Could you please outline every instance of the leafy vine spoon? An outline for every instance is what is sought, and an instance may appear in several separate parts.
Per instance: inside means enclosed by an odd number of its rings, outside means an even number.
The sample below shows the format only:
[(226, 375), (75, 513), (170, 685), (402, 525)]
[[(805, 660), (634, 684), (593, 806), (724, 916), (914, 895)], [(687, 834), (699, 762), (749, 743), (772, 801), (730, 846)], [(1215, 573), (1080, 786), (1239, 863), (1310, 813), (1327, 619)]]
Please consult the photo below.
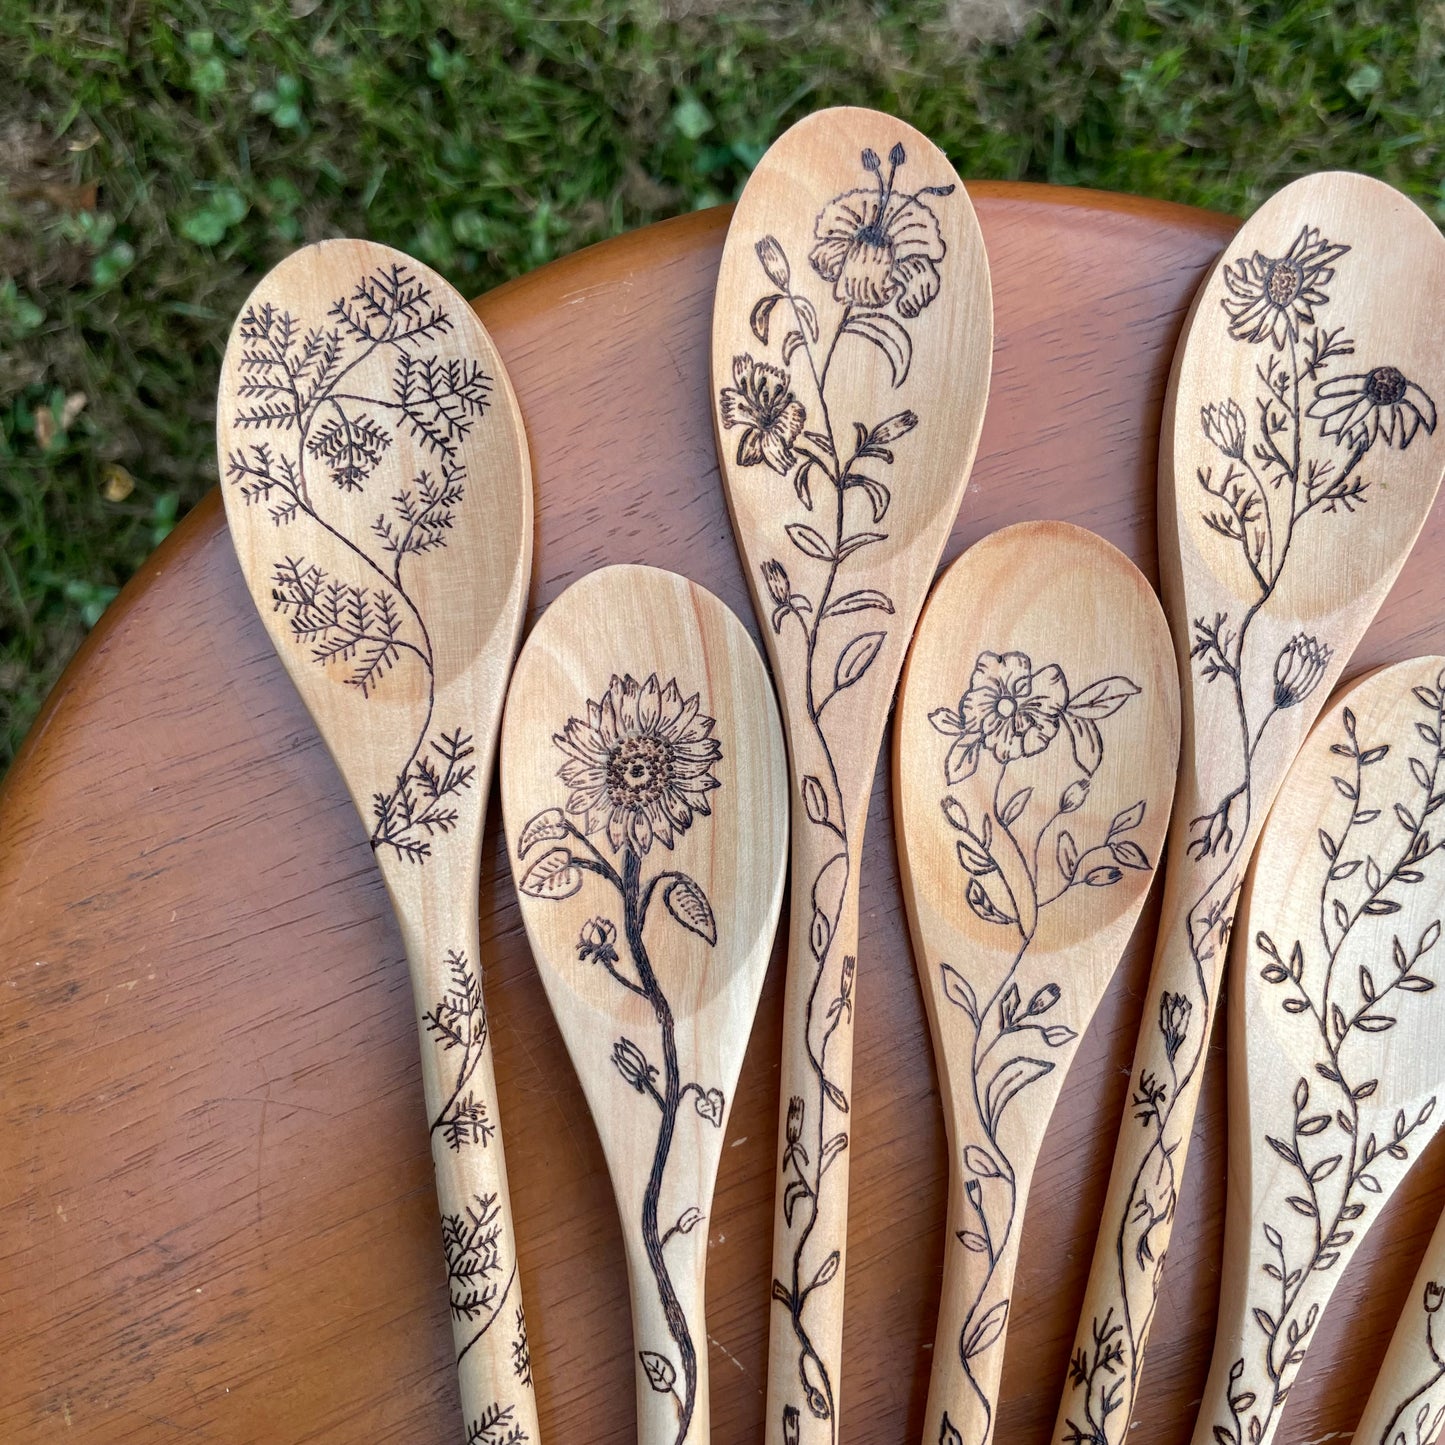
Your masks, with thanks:
[(1242, 935), (1230, 988), (1229, 1046), (1230, 1180), (1220, 1309), (1211, 1367), (1194, 1433), (1194, 1445), (1269, 1445), (1321, 1314), (1350, 1259), (1410, 1166), (1445, 1118), (1436, 1101), (1445, 1085), (1445, 1007), (1435, 995), (1445, 953), (1439, 946), (1445, 905), (1445, 842), (1438, 810), (1445, 805), (1445, 657), (1425, 657), (1379, 669), (1335, 699), (1303, 745), (1264, 827), (1242, 907)]
[(939, 1068), (949, 1144), (950, 1189), (943, 1289), (923, 1438), (931, 1445), (986, 1445), (991, 1438), (1022, 1223), (1035, 1162), (1072, 1058), (1123, 952), (1149, 888), (1164, 840), (1178, 756), (1179, 690), (1168, 626), (1149, 583), (1125, 556), (1094, 534), (1064, 523), (1034, 522), (1011, 526), (976, 544), (946, 571), (925, 606), (904, 672), (894, 731), (894, 794), (904, 895)]
[(1120, 1445), (1130, 1420), (1185, 1165), (1220, 977), (1244, 873), (1266, 811), (1317, 710), (1397, 575), (1438, 492), (1445, 451), (1435, 403), (1445, 394), (1438, 340), (1445, 326), (1445, 241), (1419, 207), (1381, 182), (1343, 172), (1294, 181), (1266, 203), (1245, 225), (1200, 288), (1175, 356), (1160, 448), (1160, 551), (1164, 598), (1183, 680), (1183, 759), (1173, 816), (1160, 929), (1104, 1213), (1053, 1439), (1056, 1445)]
[(828, 109), (798, 122), (770, 148), (749, 180), (730, 225), (717, 287), (712, 342), (714, 422), (732, 519), (781, 696), (793, 773), (792, 910), (785, 1003), (766, 1432), (770, 1445), (837, 1439), (861, 844), (883, 729), (909, 636), (960, 503), (974, 457), (987, 395), (992, 343), (992, 304), (986, 257), (973, 209), (946, 157), (913, 128), (875, 111)]
[(1438, 1439), (1445, 1422), (1445, 1320), (1440, 1313), (1445, 1302), (1445, 1213), (1441, 1216), (1428, 1245), (1363, 1412), (1352, 1437), (1352, 1445), (1429, 1445)]
[(634, 1322), (639, 1438), (646, 1445), (707, 1445), (709, 1394), (703, 1297), (710, 1208), (727, 1118), (776, 932), (786, 863), (786, 761), (781, 727), (762, 660), (739, 620), (709, 592), (675, 574), (641, 566), (616, 566), (591, 573), (558, 596), (532, 632), (517, 663), (502, 728), (503, 813), (527, 932), (542, 980), (598, 1129), (623, 1223)]
[(421, 1039), (422, 1071), (440, 1206), (458, 1373), (468, 1440), (537, 1440), (538, 1432), (479, 959), (479, 879), (482, 827), (506, 679), (522, 621), (530, 575), (532, 523), (530, 462), (517, 404), (495, 346), (462, 297), (428, 268), (389, 248), (361, 241), (327, 241), (295, 252), (258, 283), (233, 330), (222, 367), (217, 430), (227, 518), (238, 560), (268, 633), (369, 827), (370, 843), (402, 927)]

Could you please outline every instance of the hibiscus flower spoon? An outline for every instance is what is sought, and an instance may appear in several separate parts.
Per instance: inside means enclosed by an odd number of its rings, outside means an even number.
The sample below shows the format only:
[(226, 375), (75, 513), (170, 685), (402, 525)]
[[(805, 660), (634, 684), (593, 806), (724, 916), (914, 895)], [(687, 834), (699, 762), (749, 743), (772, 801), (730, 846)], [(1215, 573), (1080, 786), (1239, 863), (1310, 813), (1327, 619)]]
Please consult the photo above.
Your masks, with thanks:
[(522, 651), (510, 690), (501, 738), (503, 811), (523, 917), (539, 972), (596, 1124), (617, 1199), (627, 1253), (636, 1355), (638, 1438), (646, 1445), (705, 1445), (709, 1438), (708, 1354), (704, 1312), (707, 1224), (729, 1110), (774, 941), (787, 865), (786, 759), (781, 727), (762, 660), (739, 620), (709, 592), (669, 572), (621, 565), (595, 572), (566, 589), (541, 618)]
[(789, 735), (793, 801), (792, 910), (785, 1002), (766, 1434), (772, 1445), (835, 1441), (838, 1431), (860, 861), (864, 827), (882, 733), (909, 636), (960, 503), (975, 452), (987, 395), (992, 343), (991, 295), (986, 258), (972, 207), (945, 156), (913, 128), (874, 111), (839, 109), (819, 112), (793, 126), (765, 155), (742, 193), (725, 244), (714, 308), (712, 370), (715, 427), (732, 519), (773, 665)]
[(1155, 594), (1135, 566), (1105, 540), (1068, 524), (1041, 522), (1012, 526), (979, 542), (945, 572), (925, 606), (904, 672), (894, 729), (894, 793), (903, 889), (938, 1064), (949, 1144), (950, 1188), (942, 1296), (923, 1437), (927, 1445), (991, 1441), (1021, 1230), (1034, 1166), (1072, 1058), (1131, 935), (1162, 851), (1178, 757), (1179, 694), (1169, 631)]
[(1183, 746), (1159, 935), (1100, 1232), (1054, 1436), (1057, 1445), (1118, 1445), (1128, 1428), (1184, 1170), (1220, 977), (1244, 874), (1264, 816), (1312, 720), (1393, 582), (1435, 500), (1445, 459), (1445, 430), (1438, 426), (1437, 401), (1445, 394), (1438, 340), (1445, 323), (1445, 241), (1419, 207), (1381, 182), (1343, 172), (1302, 178), (1276, 194), (1245, 225), (1201, 286), (1176, 353), (1161, 437), (1159, 527), (1163, 590), (1183, 683)]
[(532, 505), (530, 464), (520, 412), (497, 350), (463, 298), (430, 269), (389, 248), (360, 241), (328, 241), (298, 251), (261, 280), (233, 329), (222, 367), (217, 423), (223, 498), (238, 560), (268, 633), (356, 802), (402, 929), (421, 1037), (423, 1082), (440, 1207), (457, 1365), (468, 1439), (539, 1438), (480, 964), (478, 912), (482, 827), (506, 679), (525, 608), (531, 565)]
[(1438, 821), (1445, 802), (1445, 657), (1425, 657), (1377, 670), (1335, 699), (1304, 743), (1264, 827), (1244, 898), (1231, 982), (1228, 1033), (1230, 1184), (1219, 1317), (1211, 1367), (1193, 1437), (1194, 1445), (1269, 1445), (1332, 1291), (1398, 1185), (1445, 1118), (1438, 1102), (1445, 1080), (1445, 949), (1439, 945), (1445, 906), (1445, 836)]

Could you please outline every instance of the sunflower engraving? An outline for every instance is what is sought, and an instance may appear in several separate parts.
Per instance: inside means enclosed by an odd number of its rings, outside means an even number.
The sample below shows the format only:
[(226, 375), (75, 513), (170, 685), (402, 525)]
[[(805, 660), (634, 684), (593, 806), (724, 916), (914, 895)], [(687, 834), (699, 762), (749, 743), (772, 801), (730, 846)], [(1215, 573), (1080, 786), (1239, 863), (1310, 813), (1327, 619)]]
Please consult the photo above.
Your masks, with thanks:
[(1336, 438), (1336, 443), (1366, 451), (1383, 437), (1386, 445), (1406, 449), (1422, 426), (1427, 433), (1434, 432), (1437, 416), (1434, 403), (1424, 390), (1395, 367), (1386, 365), (1372, 369), (1369, 373), (1336, 377), (1320, 383), (1306, 415), (1321, 422), (1321, 436)]
[(668, 848), (690, 827), (696, 814), (711, 815), (707, 795), (720, 785), (712, 770), (720, 755), (720, 744), (712, 734), (716, 721), (700, 711), (698, 693), (685, 700), (674, 678), (662, 686), (655, 672), (640, 684), (632, 675), (614, 676), (601, 700), (588, 700), (586, 719), (573, 717), (553, 740), (567, 757), (557, 775), (572, 790), (565, 811), (582, 819), (582, 832), (589, 836), (603, 830), (615, 853), (629, 845), (642, 857), (656, 840)]
[(907, 159), (901, 142), (890, 149), (886, 179), (877, 153), (870, 148), (861, 153), (863, 166), (876, 177), (876, 188), (859, 188), (840, 195), (825, 206), (815, 222), (816, 243), (808, 257), (815, 271), (832, 285), (836, 301), (876, 311), (895, 303), (900, 317), (915, 319), (936, 297), (940, 288), (939, 266), (947, 251), (935, 214), (918, 199), (921, 194), (946, 194), (942, 187), (911, 194), (894, 188), (897, 174)]
[(721, 389), (720, 415), (724, 429), (742, 428), (736, 455), (739, 465), (754, 466), (763, 463), (780, 475), (789, 475), (800, 461), (794, 448), (807, 420), (804, 406), (794, 397), (787, 372), (747, 355), (738, 355), (733, 362), (734, 387)]
[(1314, 308), (1325, 304), (1329, 298), (1323, 288), (1334, 278), (1334, 265), (1350, 248), (1327, 240), (1317, 228), (1305, 225), (1283, 257), (1271, 258), (1260, 252), (1224, 268), (1223, 279), (1231, 295), (1222, 302), (1230, 318), (1228, 332), (1234, 339), (1254, 343), (1269, 339), (1277, 351), (1299, 338), (1300, 328), (1314, 325)]

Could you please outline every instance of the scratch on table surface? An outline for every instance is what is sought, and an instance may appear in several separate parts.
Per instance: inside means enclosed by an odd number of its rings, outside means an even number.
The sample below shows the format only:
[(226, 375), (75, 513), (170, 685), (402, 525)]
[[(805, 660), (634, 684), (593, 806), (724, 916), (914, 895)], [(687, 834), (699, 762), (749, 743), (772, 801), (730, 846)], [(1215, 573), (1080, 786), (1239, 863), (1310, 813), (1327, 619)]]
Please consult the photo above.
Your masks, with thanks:
[(755, 1385), (761, 1397), (764, 1393), (761, 1385), (751, 1374), (744, 1365), (713, 1336), (709, 1334), (708, 1339), (741, 1373)]

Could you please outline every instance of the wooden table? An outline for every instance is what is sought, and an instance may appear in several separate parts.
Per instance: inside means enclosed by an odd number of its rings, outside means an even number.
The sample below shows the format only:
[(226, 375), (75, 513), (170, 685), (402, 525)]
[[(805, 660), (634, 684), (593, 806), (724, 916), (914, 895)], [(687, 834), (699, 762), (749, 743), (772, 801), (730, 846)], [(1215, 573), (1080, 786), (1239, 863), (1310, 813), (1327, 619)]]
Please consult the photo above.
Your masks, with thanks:
[[(400, 942), (358, 819), (252, 611), (214, 492), (189, 516), (113, 605), (58, 685), (0, 796), (0, 1441), (444, 1442), (460, 1435), (412, 1012)], [(641, 561), (680, 569), (715, 590), (754, 626), (713, 456), (706, 375), (712, 287), (728, 214), (716, 210), (656, 226), (543, 268), (476, 303), (508, 361), (530, 433), (540, 502), (532, 616), (577, 576), (604, 562)], [(1234, 225), (1220, 216), (1118, 197), (1006, 184), (972, 188), (993, 265), (997, 336), (993, 393), (977, 466), (944, 560), (1005, 522), (1059, 516), (1099, 530), (1155, 575), (1154, 475), (1161, 396), (1185, 306)], [(493, 799), (483, 869), (482, 934), (537, 1385), (548, 1441), (591, 1445), (633, 1438), (631, 1341), (619, 1230), (598, 1145), (521, 934)], [(899, 897), (884, 770), (878, 769), (864, 875), (842, 1441), (892, 1445), (919, 1438), (939, 1287), (946, 1170), (936, 1080)], [(1049, 1439), (1133, 1051), (1155, 915), (1151, 906), (1070, 1078), (1035, 1181), (1008, 1345), (999, 1439), (1017, 1445)], [(783, 980), (778, 950), (733, 1113), (711, 1228), (709, 1293), (714, 1436), (723, 1445), (760, 1437)], [(1353, 1426), (1443, 1196), (1445, 1138), (1428, 1151), (1342, 1282), (1285, 1416), (1286, 1440), (1315, 1440)], [(1223, 1208), (1223, 1073), (1213, 1057), (1137, 1419), (1148, 1445), (1187, 1441), (1212, 1339)], [(1438, 513), (1349, 671), (1445, 646), (1445, 518)]]

